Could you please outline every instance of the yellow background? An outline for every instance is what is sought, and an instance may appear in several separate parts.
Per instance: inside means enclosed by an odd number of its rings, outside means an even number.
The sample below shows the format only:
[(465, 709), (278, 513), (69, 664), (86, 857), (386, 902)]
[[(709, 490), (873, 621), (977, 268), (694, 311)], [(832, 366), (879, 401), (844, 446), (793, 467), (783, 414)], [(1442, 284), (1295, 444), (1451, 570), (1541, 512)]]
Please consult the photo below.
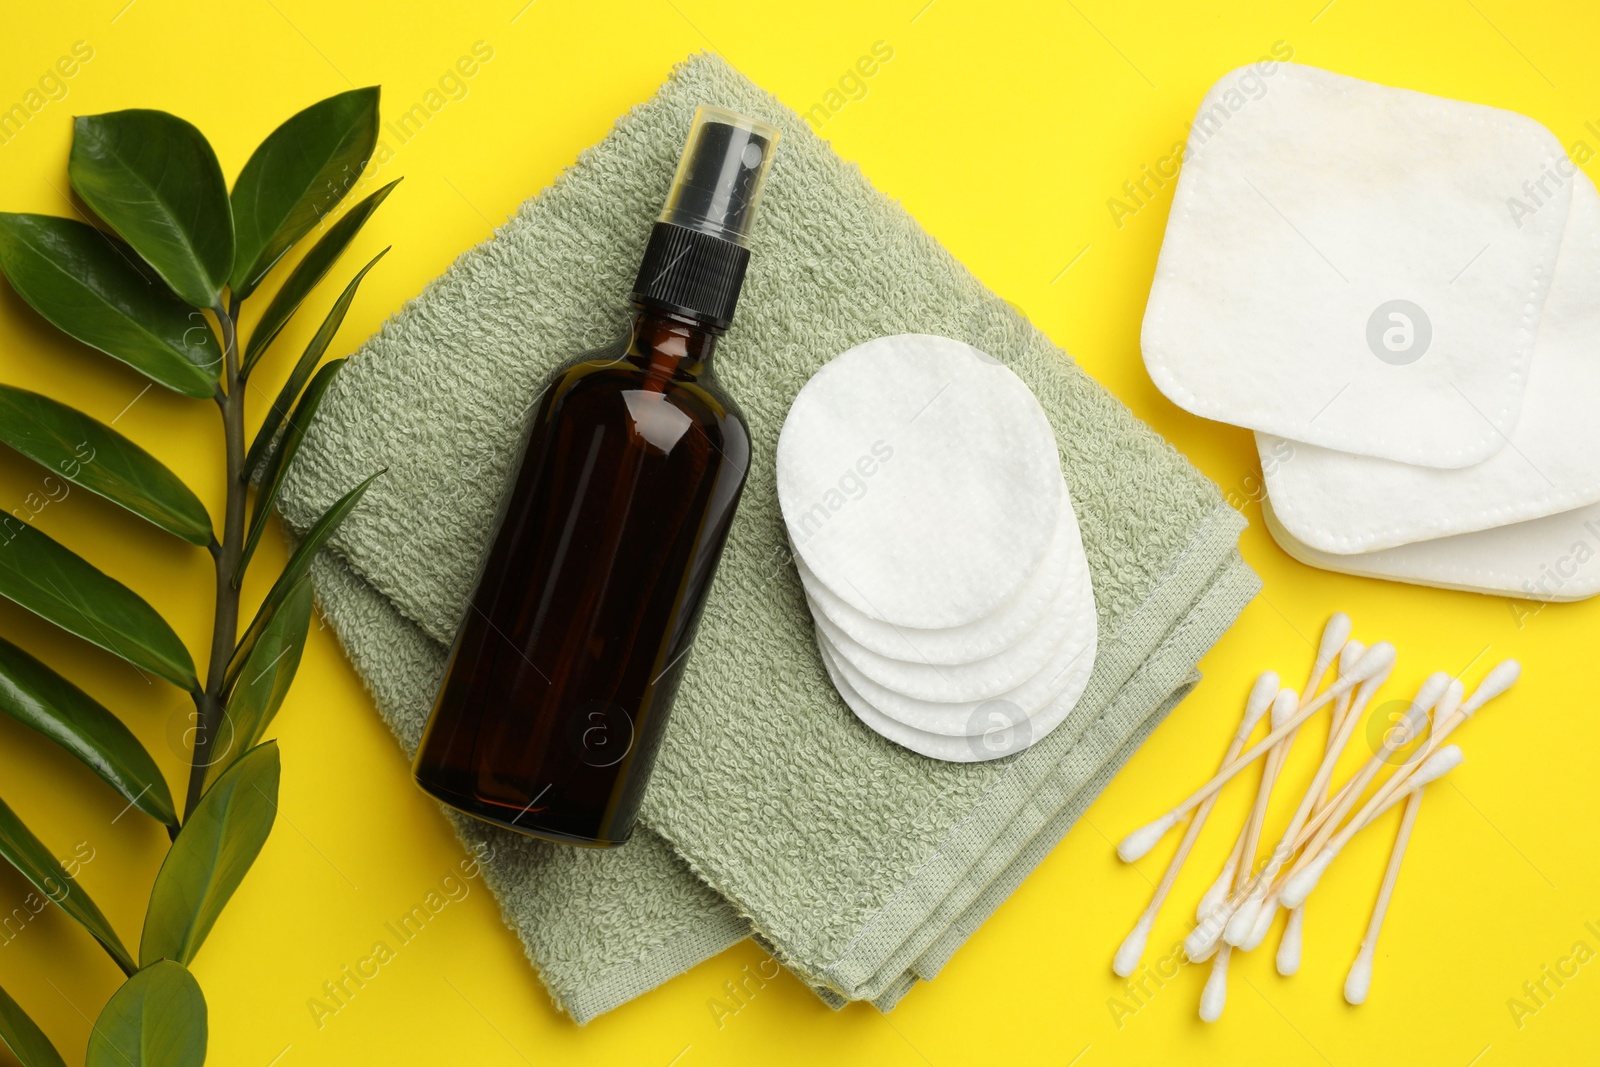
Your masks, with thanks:
[[(213, 1064), (400, 1063), (1075, 1063), (1593, 1063), (1600, 1016), (1600, 964), (1590, 961), (1519, 1025), (1506, 1003), (1582, 943), (1599, 950), (1600, 853), (1596, 846), (1595, 604), (1547, 606), (1333, 576), (1294, 564), (1269, 541), (1252, 500), (1260, 473), (1249, 433), (1182, 414), (1155, 391), (1139, 362), (1138, 332), (1172, 189), (1116, 226), (1105, 202), (1182, 139), (1194, 106), (1213, 79), (1285, 42), (1296, 59), (1360, 77), (1514, 109), (1542, 121), (1564, 142), (1600, 147), (1600, 13), (1591, 2), (1315, 0), (1173, 4), (1080, 0), (1010, 6), (972, 0), (819, 3), (780, 9), (744, 0), (389, 2), (366, 9), (326, 0), (29, 4), (0, 34), (0, 106), (19, 100), (79, 40), (95, 55), (0, 151), (0, 208), (63, 214), (71, 115), (129, 107), (168, 108), (203, 128), (231, 178), (261, 137), (300, 106), (353, 85), (381, 83), (386, 121), (417, 104), (479, 40), (494, 56), (404, 145), (384, 171), (406, 179), (344, 259), (341, 279), (386, 243), (395, 249), (367, 279), (335, 348), (346, 352), (653, 90), (686, 53), (712, 48), (798, 111), (812, 109), (881, 40), (894, 54), (819, 131), (958, 256), (1241, 502), (1253, 523), (1242, 544), (1266, 589), (1203, 665), (1207, 677), (1033, 876), (933, 982), (886, 1017), (863, 1005), (834, 1015), (785, 974), (718, 1019), (725, 984), (765, 957), (747, 943), (581, 1030), (555, 1011), (480, 881), (320, 1029), (306, 1003), (458, 865), (463, 853), (434, 805), (411, 786), (408, 768), (327, 629), (313, 634), (299, 680), (276, 724), (283, 751), (282, 814), (261, 857), (194, 964), (210, 1007)], [(1392, 836), (1393, 818), (1352, 845), (1310, 905), (1303, 972), (1284, 980), (1271, 967), (1275, 941), (1236, 963), (1224, 1020), (1209, 1028), (1195, 1018), (1206, 969), (1189, 967), (1135, 1002), (1109, 972), (1109, 959), (1159, 876), (1176, 834), (1135, 868), (1118, 863), (1110, 844), (1210, 773), (1254, 674), (1271, 666), (1299, 686), (1323, 619), (1347, 609), (1361, 638), (1394, 640), (1402, 655), (1390, 697), (1439, 668), (1476, 677), (1505, 655), (1526, 663), (1525, 681), (1459, 734), (1469, 762), (1428, 796), (1382, 943), (1370, 1003), (1353, 1010), (1339, 996)], [(0, 722), (0, 792), (58, 855), (93, 849), (80, 879), (132, 945), (166, 837), (122, 803), (52, 745), (7, 719)], [(220, 515), (222, 469), (214, 408), (171, 396), (56, 334), (6, 289), (0, 293), (0, 378), (68, 399), (137, 438), (182, 474)], [(77, 490), (38, 515), (39, 526), (129, 583), (165, 613), (202, 661), (211, 607), (210, 559)], [(52, 907), (0, 949), (0, 979), (75, 1063), (119, 972), (86, 935)], [(136, 729), (180, 791), (188, 698), (0, 603), (0, 631), (74, 676)], [(1147, 962), (1179, 939), (1233, 836), (1231, 825), (1207, 831), (1157, 930)], [(10, 453), (0, 457), (0, 508), (24, 508), (42, 472)], [(338, 291), (327, 282), (276, 351), (274, 377)], [(246, 592), (255, 599), (285, 554), (270, 536)], [(1215, 818), (1236, 826), (1254, 786), (1229, 788)], [(0, 871), (0, 913), (23, 901), (25, 883)], [(1308, 775), (1320, 725), (1293, 764)]]

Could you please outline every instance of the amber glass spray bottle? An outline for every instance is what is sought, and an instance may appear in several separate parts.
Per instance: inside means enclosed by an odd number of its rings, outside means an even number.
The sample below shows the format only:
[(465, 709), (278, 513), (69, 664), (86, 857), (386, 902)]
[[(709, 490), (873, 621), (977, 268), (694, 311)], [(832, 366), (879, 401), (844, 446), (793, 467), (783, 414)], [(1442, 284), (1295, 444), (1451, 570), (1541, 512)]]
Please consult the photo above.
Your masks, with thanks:
[(749, 257), (747, 237), (777, 138), (775, 127), (704, 105), (697, 112), (665, 209), (652, 232), (633, 291), (636, 314), (625, 338), (564, 364), (544, 387), (492, 546), (488, 551), (414, 766), (416, 781), (428, 793), (477, 818), (547, 839), (597, 846), (621, 845), (630, 834), (709, 586), (745, 481), (750, 455), (748, 432), (737, 409), (715, 383), (710, 364), (718, 338), (730, 325)]

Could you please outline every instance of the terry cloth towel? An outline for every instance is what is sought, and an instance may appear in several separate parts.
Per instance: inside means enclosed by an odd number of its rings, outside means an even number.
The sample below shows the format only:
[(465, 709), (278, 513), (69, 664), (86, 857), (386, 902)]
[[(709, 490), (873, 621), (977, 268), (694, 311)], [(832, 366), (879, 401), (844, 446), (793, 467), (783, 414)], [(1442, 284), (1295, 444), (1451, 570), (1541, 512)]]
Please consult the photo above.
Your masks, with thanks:
[[(866, 998), (887, 1009), (919, 979), (931, 977), (1057, 842), (1129, 754), (1194, 681), (1194, 665), (1259, 588), (1235, 547), (1244, 522), (1211, 484), (812, 134), (803, 121), (716, 58), (700, 56), (681, 64), (663, 87), (483, 244), (467, 252), (361, 348), (329, 390), (281, 495), (290, 529), (303, 531), (334, 498), (374, 469), (388, 467), (314, 568), (323, 608), (405, 750), (415, 750), (529, 409), (554, 364), (623, 330), (632, 278), (698, 102), (727, 106), (778, 125), (783, 133), (753, 238), (753, 257), (736, 323), (718, 349), (717, 371), (752, 426), (753, 464), (633, 842), (605, 853), (550, 845), (457, 819), (464, 842), (492, 850), (486, 877), (557, 1003), (581, 1022), (636, 996), (751, 933), (831, 1004)], [(1054, 426), (1094, 578), (1100, 639), (1095, 675), (1072, 715), (1046, 739), (1011, 758), (976, 764), (941, 763), (912, 754), (866, 729), (845, 707), (823, 672), (776, 500), (773, 459), (778, 430), (799, 387), (830, 357), (877, 335), (939, 333), (971, 343), (1009, 365), (1035, 392)]]

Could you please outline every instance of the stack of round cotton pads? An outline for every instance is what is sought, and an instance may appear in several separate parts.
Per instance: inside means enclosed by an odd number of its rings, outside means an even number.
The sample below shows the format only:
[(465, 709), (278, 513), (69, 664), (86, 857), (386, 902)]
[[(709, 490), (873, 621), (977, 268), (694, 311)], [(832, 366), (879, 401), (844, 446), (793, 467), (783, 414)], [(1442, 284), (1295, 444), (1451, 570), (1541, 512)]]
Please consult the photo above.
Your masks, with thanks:
[(1222, 78), (1203, 101), (1193, 129), (1144, 324), (1145, 363), (1162, 392), (1193, 412), (1256, 430), (1268, 500), (1263, 506), (1272, 536), (1297, 559), (1340, 572), (1542, 599), (1575, 599), (1600, 592), (1600, 533), (1592, 513), (1600, 503), (1600, 426), (1592, 407), (1600, 388), (1600, 195), (1540, 124), (1511, 112), (1395, 89), (1297, 65), (1259, 64)]
[(800, 391), (786, 419), (776, 452), (779, 502), (813, 616), (822, 662), (848, 706), (867, 726), (914, 751), (939, 759), (970, 762), (1006, 756), (1038, 741), (1065, 718), (1086, 686), (1096, 656), (1096, 615), (1088, 568), (1051, 426), (1031, 390), (1011, 371), (968, 344), (930, 335), (901, 335), (868, 341), (831, 360)]

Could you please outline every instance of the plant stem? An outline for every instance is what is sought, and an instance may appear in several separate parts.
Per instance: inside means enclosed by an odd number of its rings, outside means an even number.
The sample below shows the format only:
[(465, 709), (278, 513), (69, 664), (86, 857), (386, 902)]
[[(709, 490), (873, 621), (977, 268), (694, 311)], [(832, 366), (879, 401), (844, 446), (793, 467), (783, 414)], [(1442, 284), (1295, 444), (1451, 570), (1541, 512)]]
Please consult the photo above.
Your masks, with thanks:
[(217, 399), (223, 420), (226, 460), (226, 501), (221, 548), (214, 553), (216, 585), (213, 631), (205, 691), (196, 694), (197, 724), (184, 817), (186, 822), (201, 798), (208, 768), (226, 753), (212, 754), (225, 706), (224, 678), (237, 638), (240, 592), (232, 585), (241, 556), (245, 529), (247, 485), (242, 473), (245, 453), (243, 408), (245, 391), (240, 375), (236, 325), (240, 301), (232, 300), (226, 309), (219, 304), (214, 310), (221, 328), (224, 350), (224, 391)]

